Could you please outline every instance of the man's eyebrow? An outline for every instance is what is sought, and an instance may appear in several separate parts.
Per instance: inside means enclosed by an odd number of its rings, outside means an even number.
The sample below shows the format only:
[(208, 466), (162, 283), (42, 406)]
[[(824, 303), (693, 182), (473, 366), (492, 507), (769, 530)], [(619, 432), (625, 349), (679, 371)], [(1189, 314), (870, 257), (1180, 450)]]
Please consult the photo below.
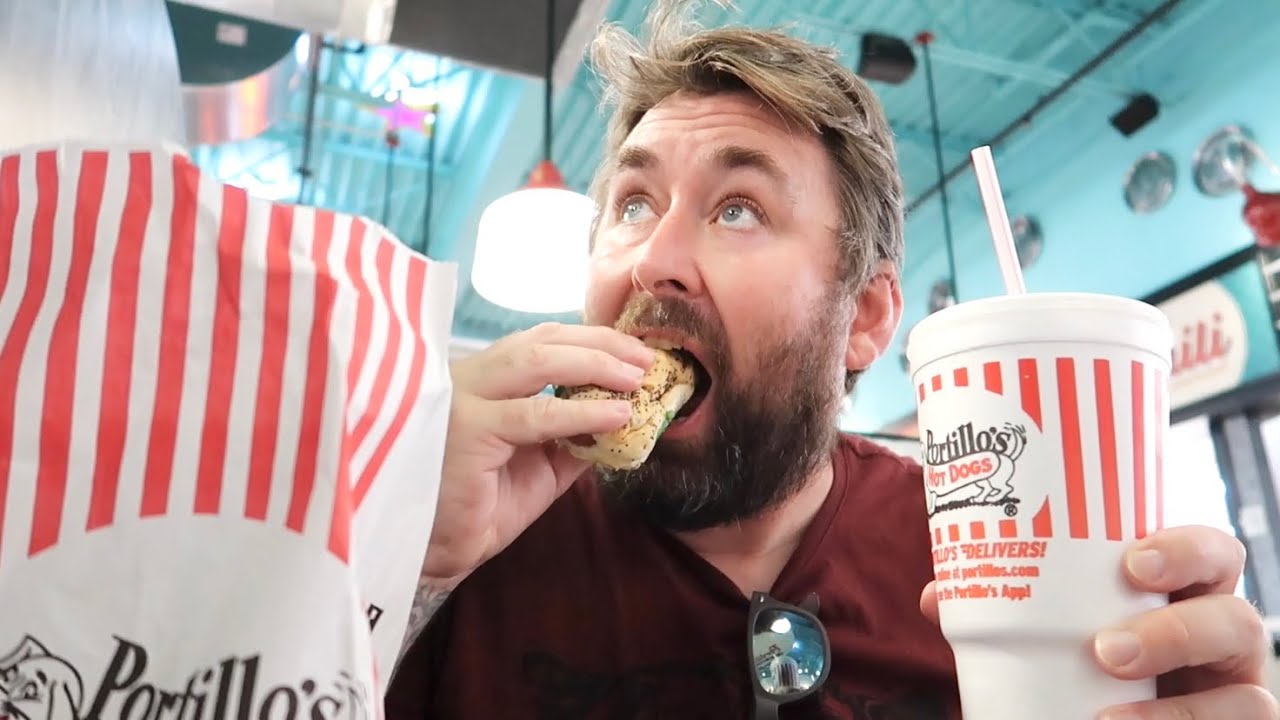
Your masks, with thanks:
[(782, 186), (786, 186), (786, 175), (772, 156), (763, 151), (735, 145), (730, 145), (717, 148), (712, 155), (712, 159), (715, 164), (726, 170), (745, 169), (754, 169), (765, 175), (776, 184)]
[[(787, 175), (772, 155), (764, 151), (740, 145), (725, 145), (716, 149), (708, 156), (711, 162), (723, 171), (743, 169), (757, 171), (775, 185), (788, 200), (794, 203), (793, 189)], [(613, 175), (625, 170), (642, 171), (650, 170), (659, 166), (660, 162), (656, 153), (644, 147), (636, 145), (628, 145), (620, 149), (613, 164)]]
[(645, 148), (637, 146), (625, 146), (620, 150), (615, 163), (615, 170), (631, 169), (636, 170), (649, 169), (659, 164), (656, 154)]

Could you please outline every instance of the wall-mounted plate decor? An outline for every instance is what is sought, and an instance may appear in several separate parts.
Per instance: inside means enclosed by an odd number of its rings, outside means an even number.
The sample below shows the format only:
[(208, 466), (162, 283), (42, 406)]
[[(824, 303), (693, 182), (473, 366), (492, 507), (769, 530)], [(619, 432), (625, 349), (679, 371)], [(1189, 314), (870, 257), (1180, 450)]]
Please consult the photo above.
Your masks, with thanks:
[(1024, 270), (1036, 262), (1043, 252), (1044, 244), (1044, 237), (1038, 221), (1034, 217), (1023, 215), (1012, 219), (1010, 224), (1020, 265)]
[(928, 308), (930, 314), (955, 304), (955, 300), (950, 281), (946, 279), (940, 279), (932, 285), (928, 300)]
[(1165, 206), (1172, 197), (1176, 188), (1176, 166), (1172, 156), (1162, 152), (1150, 152), (1143, 155), (1131, 166), (1124, 180), (1124, 197), (1129, 209), (1138, 214), (1145, 214), (1153, 212)]
[(1193, 176), (1197, 189), (1208, 197), (1219, 197), (1240, 191), (1242, 180), (1248, 177), (1249, 171), (1254, 161), (1254, 154), (1251, 148), (1251, 136), (1247, 129), (1236, 125), (1228, 125), (1213, 133), (1202, 143), (1193, 156)]

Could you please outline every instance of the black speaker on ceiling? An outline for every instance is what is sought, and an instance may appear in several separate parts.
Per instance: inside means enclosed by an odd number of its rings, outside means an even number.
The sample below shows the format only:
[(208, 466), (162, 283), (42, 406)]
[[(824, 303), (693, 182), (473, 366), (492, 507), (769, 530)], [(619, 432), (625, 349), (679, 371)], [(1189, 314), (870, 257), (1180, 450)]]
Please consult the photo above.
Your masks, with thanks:
[(877, 33), (864, 33), (861, 38), (859, 61), (857, 72), (864, 79), (881, 81), (892, 84), (901, 84), (911, 76), (916, 66), (916, 59), (909, 44), (901, 38)]
[(1119, 111), (1109, 118), (1111, 125), (1119, 132), (1126, 137), (1131, 136), (1146, 125), (1158, 115), (1159, 109), (1159, 102), (1155, 97), (1147, 93), (1143, 93), (1133, 98)]

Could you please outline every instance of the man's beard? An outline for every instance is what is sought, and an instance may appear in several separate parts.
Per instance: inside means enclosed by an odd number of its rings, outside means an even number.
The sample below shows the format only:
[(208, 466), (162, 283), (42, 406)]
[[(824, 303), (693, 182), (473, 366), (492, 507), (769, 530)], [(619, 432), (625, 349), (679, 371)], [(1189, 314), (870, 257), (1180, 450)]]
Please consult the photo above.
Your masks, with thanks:
[(601, 470), (605, 496), (658, 526), (675, 531), (691, 531), (727, 525), (758, 516), (795, 495), (831, 452), (837, 433), (836, 418), (843, 394), (843, 355), (836, 329), (843, 321), (837, 287), (811, 312), (812, 323), (788, 335), (784, 332), (761, 336), (783, 338), (771, 345), (760, 347), (754, 358), (739, 358), (745, 377), (734, 377), (722, 325), (683, 300), (634, 295), (614, 327), (624, 332), (639, 334), (648, 329), (671, 329), (698, 341), (705, 350), (703, 359), (714, 382), (703, 402), (712, 413), (709, 437), (683, 440), (660, 439), (648, 460), (638, 469), (626, 471)]

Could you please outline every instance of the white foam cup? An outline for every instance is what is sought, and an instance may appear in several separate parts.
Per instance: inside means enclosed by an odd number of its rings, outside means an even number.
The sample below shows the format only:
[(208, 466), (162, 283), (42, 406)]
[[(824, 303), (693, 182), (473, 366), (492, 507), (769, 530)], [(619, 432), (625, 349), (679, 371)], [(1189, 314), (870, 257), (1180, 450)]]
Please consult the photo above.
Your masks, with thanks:
[(965, 720), (1084, 720), (1113, 705), (1154, 698), (1154, 681), (1122, 681), (1105, 674), (1094, 658), (1091, 641), (1098, 631), (1167, 602), (1164, 597), (1134, 592), (1122, 574), (1122, 553), (1135, 541), (1162, 527), (1164, 495), (1162, 445), (1169, 424), (1168, 389), (1172, 332), (1166, 317), (1153, 306), (1126, 298), (1091, 294), (1035, 293), (965, 302), (929, 315), (911, 330), (907, 348), (923, 446), (926, 493), (942, 630), (955, 654)]

